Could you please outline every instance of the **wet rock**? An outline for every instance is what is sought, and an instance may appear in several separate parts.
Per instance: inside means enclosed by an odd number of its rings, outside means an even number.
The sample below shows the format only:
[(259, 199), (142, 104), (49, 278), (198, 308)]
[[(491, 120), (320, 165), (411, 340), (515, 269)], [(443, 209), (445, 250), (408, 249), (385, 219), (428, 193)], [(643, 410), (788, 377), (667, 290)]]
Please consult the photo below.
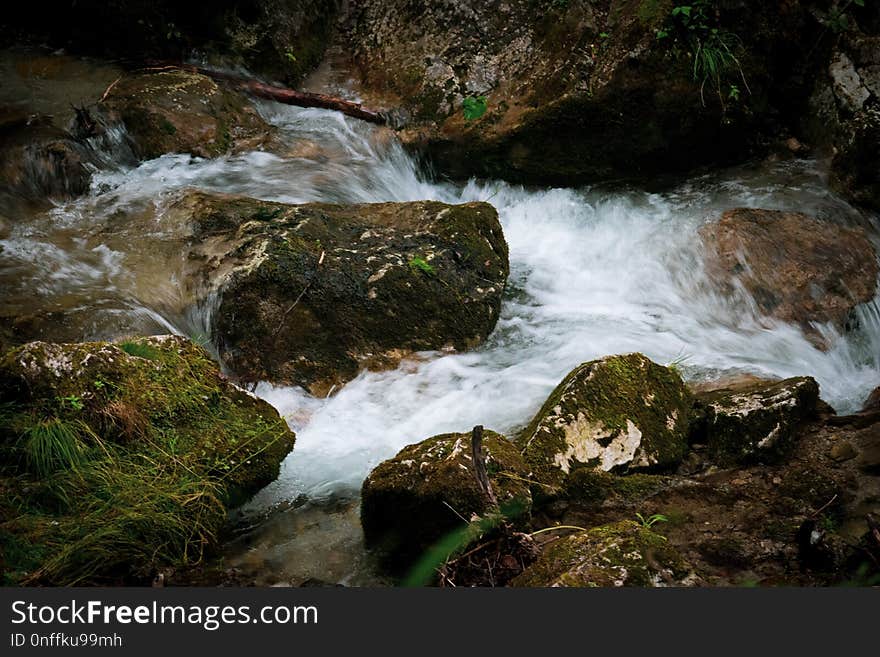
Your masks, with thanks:
[(864, 33), (857, 29), (844, 34), (835, 46), (826, 71), (817, 77), (816, 87), (811, 100), (811, 118), (808, 127), (826, 146), (830, 146), (834, 153), (831, 165), (831, 184), (851, 201), (875, 209), (880, 208), (880, 53), (880, 35)]
[(686, 452), (691, 396), (677, 372), (654, 363), (640, 353), (608, 357), (583, 364), (571, 372), (553, 392), (518, 440), (524, 457), (540, 481), (554, 487), (562, 485), (579, 468), (621, 472), (667, 468), (681, 461)]
[(93, 155), (87, 147), (73, 139), (68, 133), (53, 125), (50, 117), (0, 110), (0, 202), (8, 203), (20, 199), (35, 201), (44, 201), (48, 198), (68, 198), (88, 191), (93, 165)]
[(47, 43), (75, 52), (131, 61), (160, 60), (178, 61), (191, 59), (194, 54), (201, 60), (218, 60), (218, 65), (227, 68), (243, 67), (253, 72), (296, 86), (304, 74), (320, 62), (340, 4), (339, 0), (217, 0), (211, 4), (183, 3), (172, 0), (138, 0), (108, 3), (101, 0), (77, 0), (76, 4), (56, 3), (48, 13), (43, 5), (20, 6), (18, 10), (0, 18), (0, 23), (9, 34), (31, 34), (36, 42)]
[(868, 396), (863, 405), (862, 411), (865, 412), (880, 411), (880, 387), (876, 387)]
[(722, 293), (733, 296), (739, 283), (744, 286), (762, 312), (777, 319), (802, 325), (809, 329), (811, 323), (830, 322), (843, 329), (854, 306), (871, 300), (875, 296), (878, 271), (877, 255), (863, 229), (845, 227), (823, 222), (800, 213), (740, 208), (725, 212), (719, 221), (704, 225), (699, 232), (705, 248), (707, 273)]
[[(213, 463), (238, 462), (234, 473), (224, 473), (227, 498), (239, 501), (277, 478), (281, 461), (292, 448), (294, 436), (270, 405), (228, 382), (206, 352), (186, 339), (172, 336), (127, 339), (117, 344), (97, 342), (64, 344), (32, 342), (12, 350), (0, 361), (0, 380), (3, 400), (12, 403), (23, 412), (51, 414), (56, 411), (72, 410), (102, 438), (129, 444), (150, 438), (152, 434), (172, 431), (180, 435), (181, 443), (210, 470)], [(131, 414), (124, 419), (117, 410)]]
[(630, 520), (625, 520), (568, 536), (552, 543), (535, 563), (511, 582), (515, 587), (612, 587), (635, 586), (646, 587), (669, 586), (692, 586), (699, 582), (688, 565), (664, 537)]
[[(686, 37), (670, 29), (672, 3), (617, 0), (609, 3), (512, 0), (501, 3), (444, 2), (426, 6), (402, 0), (368, 0), (350, 4), (340, 50), (350, 54), (351, 65), (360, 75), (360, 94), (373, 106), (401, 107), (410, 119), (400, 137), (412, 147), (426, 152), (443, 172), (461, 178), (477, 175), (532, 183), (571, 184), (605, 178), (641, 176), (743, 157), (768, 122), (756, 108), (787, 104), (804, 92), (790, 88), (792, 60), (803, 56), (785, 42), (810, 33), (805, 12), (789, 3), (772, 3), (761, 12), (748, 11), (742, 3), (730, 3), (707, 19), (731, 40), (748, 79), (748, 91), (738, 70), (724, 71), (724, 88), (715, 89), (696, 76)], [(464, 100), (486, 98), (486, 113), (470, 120), (464, 116)], [(733, 85), (742, 93), (735, 103), (724, 96)], [(656, 38), (661, 27), (670, 33), (667, 39)]]
[(800, 425), (814, 416), (819, 392), (818, 384), (810, 377), (799, 377), (776, 382), (754, 382), (696, 394), (696, 405), (704, 414), (696, 432), (698, 440), (707, 444), (710, 458), (717, 463), (727, 464), (755, 461), (771, 461), (785, 454), (795, 439)]
[(498, 507), (491, 504), (477, 480), (471, 452), (471, 434), (443, 434), (406, 447), (394, 457), (382, 463), (372, 471), (363, 484), (361, 518), (367, 545), (376, 549), (397, 568), (415, 558), (452, 531), (463, 528), (476, 517), (500, 511), (508, 518), (522, 520), (528, 517), (532, 501), (527, 482), (528, 470), (514, 444), (501, 435), (487, 430), (482, 444), (489, 480), (498, 502)]
[(179, 70), (127, 75), (114, 84), (103, 101), (98, 105), (105, 122), (111, 125), (117, 122), (124, 124), (137, 156), (143, 159), (151, 159), (167, 153), (188, 153), (201, 157), (213, 157), (233, 151), (255, 149), (266, 143), (272, 131), (244, 96), (219, 86), (209, 77), (195, 73)]
[(192, 262), (209, 287), (221, 297), (214, 315), (213, 330), (221, 355), (235, 373), (248, 380), (266, 380), (304, 385), (317, 394), (353, 378), (361, 368), (385, 369), (415, 351), (451, 348), (461, 350), (477, 345), (494, 329), (508, 272), (507, 248), (495, 210), (485, 202), (450, 206), (439, 202), (392, 203), (345, 206), (322, 204), (293, 206), (241, 198), (190, 192), (171, 209), (166, 220), (193, 225)]
[(239, 504), (278, 476), (280, 463), (293, 447), (294, 435), (271, 406), (228, 382), (205, 351), (184, 339), (171, 335), (112, 342), (61, 344), (33, 342), (9, 351), (0, 362), (0, 489), (12, 484), (19, 492), (15, 502), (11, 496), (0, 496), (0, 538), (4, 544), (22, 547), (11, 554), (5, 575), (9, 582), (38, 584), (117, 583), (144, 583), (166, 568), (199, 561), (204, 552), (215, 546), (229, 507)]

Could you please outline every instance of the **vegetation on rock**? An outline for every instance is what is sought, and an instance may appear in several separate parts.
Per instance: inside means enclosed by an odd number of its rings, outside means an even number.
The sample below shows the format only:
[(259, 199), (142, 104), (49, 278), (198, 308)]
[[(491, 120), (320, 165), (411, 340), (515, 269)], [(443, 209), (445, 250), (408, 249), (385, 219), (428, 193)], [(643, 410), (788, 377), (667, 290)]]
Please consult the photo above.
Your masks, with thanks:
[(205, 351), (180, 337), (131, 338), (120, 346), (109, 343), (30, 343), (8, 352), (0, 364), (0, 506), (4, 583), (82, 584), (144, 582), (159, 568), (196, 564), (215, 543), (228, 508), (239, 503), (277, 477), (280, 462), (293, 447), (294, 436), (272, 407), (226, 381)]

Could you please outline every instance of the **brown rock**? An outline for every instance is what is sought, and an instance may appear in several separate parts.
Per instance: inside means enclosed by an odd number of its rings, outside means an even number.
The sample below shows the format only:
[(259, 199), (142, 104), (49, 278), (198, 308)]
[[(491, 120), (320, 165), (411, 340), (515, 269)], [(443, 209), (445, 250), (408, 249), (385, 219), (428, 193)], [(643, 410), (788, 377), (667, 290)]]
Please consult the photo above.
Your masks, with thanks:
[(706, 225), (699, 231), (706, 250), (707, 273), (725, 294), (734, 293), (734, 281), (740, 281), (753, 297), (761, 311), (779, 320), (801, 324), (832, 322), (839, 327), (844, 327), (851, 310), (857, 305), (871, 300), (875, 294), (878, 266), (876, 252), (863, 230), (823, 222), (800, 213), (740, 208), (727, 211), (718, 222)]
[(235, 150), (254, 149), (266, 143), (272, 128), (265, 123), (245, 97), (219, 86), (208, 76), (179, 70), (125, 76), (114, 85), (99, 106), (101, 113), (111, 122), (122, 121), (134, 144), (134, 150), (139, 157), (149, 159), (168, 153), (188, 153), (202, 157), (213, 157)]

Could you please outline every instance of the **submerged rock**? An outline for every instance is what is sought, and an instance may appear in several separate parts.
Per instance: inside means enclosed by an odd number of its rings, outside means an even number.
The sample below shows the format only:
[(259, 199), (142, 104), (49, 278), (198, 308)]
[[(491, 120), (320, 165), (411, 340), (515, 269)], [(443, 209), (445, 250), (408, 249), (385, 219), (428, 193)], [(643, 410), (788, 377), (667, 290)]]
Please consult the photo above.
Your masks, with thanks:
[(47, 197), (66, 198), (84, 193), (89, 189), (93, 159), (89, 149), (63, 130), (53, 125), (50, 117), (35, 115), (31, 116), (13, 111), (0, 110), (0, 202), (8, 202), (20, 199), (35, 201), (45, 201)]
[(480, 344), (496, 325), (508, 270), (508, 252), (496, 211), (486, 203), (449, 205), (433, 201), (355, 205), (312, 204), (296, 206), (192, 191), (173, 206), (165, 219), (192, 225), (192, 262), (207, 286), (219, 294), (219, 304), (213, 316), (213, 332), (221, 354), (232, 370), (245, 379), (300, 384), (318, 394), (352, 378), (364, 367), (381, 368), (393, 365), (410, 352), (450, 348), (461, 350)]
[(215, 157), (232, 151), (258, 148), (268, 141), (272, 129), (259, 115), (244, 96), (219, 86), (209, 77), (180, 69), (155, 73), (129, 74), (114, 84), (99, 105), (99, 111), (108, 123), (122, 122), (131, 138), (136, 155), (143, 159), (151, 159), (167, 153), (188, 153), (201, 157)]
[(598, 527), (559, 539), (550, 545), (533, 565), (512, 581), (512, 586), (523, 587), (619, 587), (694, 586), (698, 581), (689, 566), (663, 536), (631, 520), (625, 520)]
[(674, 370), (655, 364), (640, 353), (608, 357), (582, 364), (571, 372), (553, 392), (518, 440), (523, 455), (538, 480), (553, 487), (563, 485), (571, 474), (580, 468), (620, 472), (668, 468), (679, 462), (686, 452), (691, 396), (680, 377)]
[(498, 505), (491, 504), (478, 482), (473, 461), (470, 434), (443, 434), (406, 447), (395, 456), (374, 468), (363, 484), (361, 518), (367, 545), (375, 548), (398, 568), (421, 554), (450, 532), (463, 528), (476, 517), (499, 511), (509, 518), (527, 518), (531, 508), (531, 497), (527, 482), (528, 470), (513, 443), (501, 435), (487, 430), (482, 445), (489, 480)]
[(28, 343), (7, 353), (0, 363), (0, 487), (13, 485), (19, 496), (0, 499), (0, 539), (3, 545), (26, 545), (6, 567), (13, 582), (62, 584), (143, 581), (152, 569), (199, 560), (203, 551), (214, 546), (228, 506), (239, 504), (278, 476), (280, 463), (293, 447), (294, 435), (271, 406), (228, 382), (204, 350), (184, 339), (169, 335), (108, 343)]
[(706, 252), (706, 270), (713, 281), (724, 294), (733, 295), (738, 284), (744, 286), (762, 312), (777, 319), (811, 328), (810, 324), (830, 322), (840, 328), (845, 326), (855, 305), (872, 300), (876, 292), (878, 261), (874, 248), (863, 230), (826, 223), (800, 213), (741, 208), (725, 212), (719, 221), (702, 226), (700, 233)]
[(812, 377), (799, 377), (778, 381), (749, 382), (715, 390), (696, 393), (696, 404), (703, 414), (697, 425), (696, 439), (707, 444), (710, 456), (717, 463), (726, 464), (777, 460), (788, 452), (803, 422), (815, 417), (819, 398), (819, 386)]

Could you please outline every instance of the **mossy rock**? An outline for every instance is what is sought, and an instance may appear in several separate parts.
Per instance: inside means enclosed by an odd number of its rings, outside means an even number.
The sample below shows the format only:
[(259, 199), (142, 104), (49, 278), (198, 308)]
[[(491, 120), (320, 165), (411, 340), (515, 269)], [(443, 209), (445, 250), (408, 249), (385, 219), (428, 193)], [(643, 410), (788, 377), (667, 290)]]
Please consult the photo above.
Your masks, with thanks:
[(573, 370), (552, 393), (518, 440), (523, 455), (539, 481), (554, 488), (564, 486), (571, 474), (580, 468), (619, 473), (669, 468), (681, 461), (687, 451), (691, 395), (675, 370), (655, 364), (643, 355), (635, 353), (608, 357), (582, 364)]
[(693, 585), (692, 570), (674, 548), (670, 546), (663, 536), (629, 519), (598, 527), (562, 538), (550, 544), (536, 562), (510, 583), (513, 587), (641, 587)]
[(11, 545), (32, 544), (33, 550), (17, 551), (21, 559), (10, 566), (21, 582), (62, 584), (137, 581), (156, 568), (193, 562), (214, 545), (228, 508), (239, 504), (278, 476), (280, 464), (293, 447), (294, 435), (270, 405), (228, 382), (203, 348), (176, 336), (159, 336), (112, 343), (28, 343), (7, 353), (0, 364), (0, 487), (15, 491), (0, 502), (10, 521), (0, 524), (0, 541)]
[(508, 274), (508, 250), (495, 209), (483, 202), (452, 205), (430, 201), (352, 205), (311, 204), (295, 206), (224, 195), (189, 192), (170, 209), (167, 220), (192, 225), (191, 261), (197, 286), (218, 291), (220, 302), (214, 314), (213, 329), (221, 356), (233, 372), (246, 380), (262, 380), (301, 385), (319, 395), (352, 378), (362, 369), (387, 369), (411, 352), (445, 349), (465, 350), (480, 344), (495, 327)]
[(482, 444), (489, 480), (498, 505), (491, 504), (477, 481), (472, 456), (471, 435), (464, 433), (442, 434), (406, 447), (395, 456), (374, 468), (363, 484), (361, 518), (367, 544), (378, 552), (386, 562), (397, 568), (408, 564), (450, 532), (466, 527), (473, 517), (502, 513), (515, 522), (524, 522), (529, 516), (532, 501), (528, 483), (528, 471), (513, 443), (503, 436), (491, 431), (485, 431)]
[(244, 150), (257, 148), (266, 143), (272, 131), (245, 97), (218, 85), (209, 77), (196, 73), (178, 70), (153, 73), (130, 74), (118, 81), (99, 105), (99, 110), (108, 122), (122, 122), (133, 144), (136, 155), (143, 159), (151, 159), (167, 153), (185, 153), (208, 158), (225, 154), (233, 150)]
[(798, 377), (777, 381), (750, 381), (740, 385), (698, 393), (696, 397), (696, 406), (703, 416), (695, 425), (695, 440), (706, 443), (712, 460), (722, 465), (777, 461), (787, 453), (796, 437), (799, 425), (815, 416), (819, 397), (819, 386), (812, 377)]
[(561, 497), (572, 502), (590, 506), (609, 500), (625, 503), (636, 503), (667, 488), (674, 481), (671, 477), (664, 475), (640, 473), (633, 473), (623, 476), (604, 471), (585, 468), (576, 468), (566, 479)]

